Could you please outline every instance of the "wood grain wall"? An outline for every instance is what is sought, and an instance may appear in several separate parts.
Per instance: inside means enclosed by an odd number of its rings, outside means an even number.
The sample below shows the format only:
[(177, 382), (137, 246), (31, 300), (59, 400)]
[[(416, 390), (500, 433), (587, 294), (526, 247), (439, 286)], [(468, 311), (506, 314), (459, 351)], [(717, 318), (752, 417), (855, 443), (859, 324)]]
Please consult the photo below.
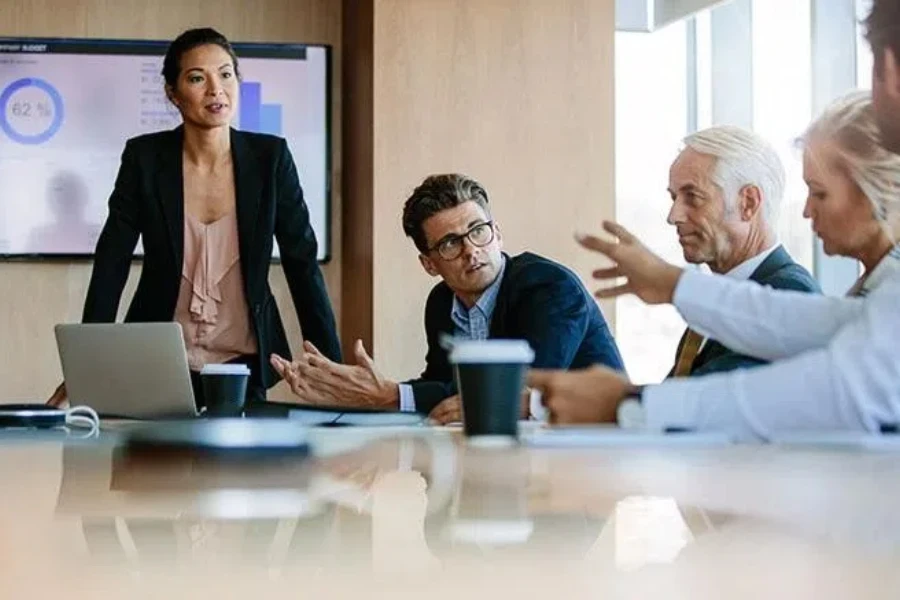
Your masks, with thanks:
[[(421, 270), (413, 244), (404, 237), (400, 224), (402, 204), (414, 187), (430, 172), (463, 172), (485, 184), (508, 250), (514, 254), (527, 249), (561, 261), (586, 278), (597, 261), (574, 245), (573, 232), (578, 228), (598, 229), (601, 219), (613, 217), (614, 207), (614, 4), (611, 0), (367, 0), (373, 4), (373, 163), (374, 167), (372, 240), (373, 256), (373, 338), (378, 361), (388, 375), (400, 378), (416, 375), (424, 362), (423, 306), (433, 281)], [(614, 311), (604, 310), (610, 321)]]

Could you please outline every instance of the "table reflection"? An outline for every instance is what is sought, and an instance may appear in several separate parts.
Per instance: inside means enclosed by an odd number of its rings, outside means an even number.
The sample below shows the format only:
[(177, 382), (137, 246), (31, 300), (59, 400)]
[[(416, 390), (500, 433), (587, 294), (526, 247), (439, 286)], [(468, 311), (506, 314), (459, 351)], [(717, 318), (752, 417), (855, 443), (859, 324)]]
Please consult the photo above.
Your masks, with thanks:
[(233, 562), (258, 564), (276, 572), (293, 566), (360, 567), (385, 575), (422, 574), (454, 566), (503, 564), (530, 559), (548, 564), (605, 563), (625, 572), (676, 560), (683, 549), (726, 519), (695, 507), (679, 505), (673, 497), (618, 496), (582, 489), (574, 498), (571, 489), (549, 483), (552, 466), (545, 457), (523, 448), (497, 450), (470, 446), (457, 435), (401, 435), (362, 440), (357, 446), (333, 445), (319, 439), (319, 451), (307, 459), (268, 457), (240, 459), (142, 451), (111, 444), (65, 446), (63, 451), (62, 474), (56, 510), (59, 515), (77, 516), (88, 553), (94, 560), (138, 568), (141, 564), (193, 566)]
[[(896, 502), (900, 468), (892, 455), (734, 447), (672, 452), (655, 449), (537, 449), (524, 446), (497, 451), (469, 446), (459, 434), (422, 429), (412, 430), (310, 431), (313, 454), (304, 460), (269, 459), (256, 462), (203, 459), (195, 456), (130, 452), (107, 438), (92, 442), (44, 441), (0, 444), (0, 475), (6, 483), (0, 520), (0, 579), (9, 584), (8, 597), (46, 597), (82, 588), (89, 597), (133, 597), (152, 585), (172, 597), (204, 595), (294, 597), (300, 588), (317, 597), (375, 594), (396, 599), (441, 593), (454, 597), (496, 597), (510, 592), (509, 581), (520, 583), (517, 595), (544, 598), (561, 590), (569, 597), (801, 598), (890, 597), (900, 592), (900, 532)], [(47, 577), (45, 564), (53, 564), (53, 577)]]

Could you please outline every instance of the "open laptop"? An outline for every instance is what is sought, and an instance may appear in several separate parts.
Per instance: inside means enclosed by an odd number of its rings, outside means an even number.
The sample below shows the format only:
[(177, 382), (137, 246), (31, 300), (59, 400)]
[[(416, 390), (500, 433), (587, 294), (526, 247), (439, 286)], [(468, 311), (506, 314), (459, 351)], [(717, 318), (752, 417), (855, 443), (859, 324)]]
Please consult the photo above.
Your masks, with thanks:
[(90, 406), (102, 416), (137, 419), (153, 419), (193, 417), (197, 414), (180, 323), (63, 324), (55, 326), (55, 331), (61, 364), (70, 404)]

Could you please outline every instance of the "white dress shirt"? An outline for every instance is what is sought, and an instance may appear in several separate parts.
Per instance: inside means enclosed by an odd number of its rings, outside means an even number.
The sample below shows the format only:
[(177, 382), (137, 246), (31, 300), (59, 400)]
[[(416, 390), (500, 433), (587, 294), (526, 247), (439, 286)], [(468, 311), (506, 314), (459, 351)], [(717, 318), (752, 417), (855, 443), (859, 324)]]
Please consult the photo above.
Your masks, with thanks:
[(679, 428), (726, 431), (744, 440), (765, 440), (778, 431), (835, 430), (879, 431), (882, 426), (900, 424), (900, 272), (891, 277), (865, 298), (836, 298), (768, 288), (749, 281), (739, 282), (723, 277), (685, 271), (676, 288), (673, 304), (692, 328), (738, 352), (775, 362), (766, 366), (694, 378), (671, 380), (645, 388), (642, 401), (647, 427), (654, 429)]
[(868, 295), (885, 281), (893, 277), (896, 272), (900, 270), (900, 245), (893, 247), (889, 253), (883, 257), (875, 267), (870, 271), (861, 276), (848, 292), (847, 296), (855, 296), (864, 297)]

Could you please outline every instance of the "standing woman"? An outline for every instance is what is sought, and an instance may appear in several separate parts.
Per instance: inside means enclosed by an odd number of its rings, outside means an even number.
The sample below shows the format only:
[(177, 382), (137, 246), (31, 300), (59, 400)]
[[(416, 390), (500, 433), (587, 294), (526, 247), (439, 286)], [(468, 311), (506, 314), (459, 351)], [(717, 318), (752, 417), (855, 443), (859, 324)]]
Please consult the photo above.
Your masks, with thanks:
[[(96, 247), (94, 265), (83, 314), (83, 322), (114, 322), (138, 238), (143, 240), (144, 256), (140, 281), (125, 319), (129, 322), (177, 321), (181, 324), (198, 408), (205, 406), (198, 373), (206, 363), (237, 362), (247, 364), (251, 370), (247, 401), (262, 401), (278, 377), (267, 361), (270, 354), (290, 352), (285, 331), (268, 282), (274, 239), (279, 243), (282, 264), (304, 336), (336, 362), (341, 356), (332, 309), (317, 261), (317, 244), (293, 159), (284, 138), (231, 129), (239, 98), (239, 62), (227, 38), (211, 28), (187, 30), (170, 44), (162, 64), (166, 95), (180, 113), (184, 124), (175, 129), (136, 137), (127, 141), (109, 205), (109, 215)], [(66, 400), (64, 384), (48, 402), (59, 405)]]

